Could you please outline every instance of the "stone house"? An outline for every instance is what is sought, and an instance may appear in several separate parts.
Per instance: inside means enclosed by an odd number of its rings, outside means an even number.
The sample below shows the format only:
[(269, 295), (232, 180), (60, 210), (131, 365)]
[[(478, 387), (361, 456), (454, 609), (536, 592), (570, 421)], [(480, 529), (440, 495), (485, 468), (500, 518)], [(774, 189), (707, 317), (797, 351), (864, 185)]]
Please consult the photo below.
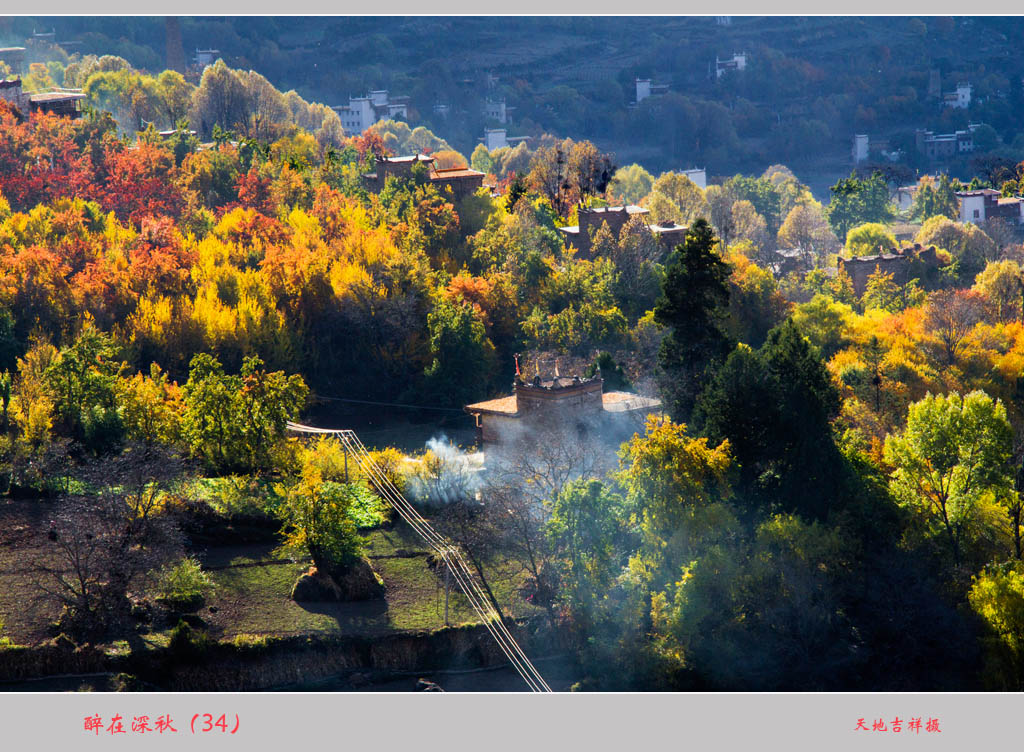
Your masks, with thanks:
[[(582, 258), (590, 258), (593, 238), (603, 224), (607, 224), (614, 237), (618, 238), (624, 225), (635, 216), (645, 220), (650, 211), (639, 206), (630, 205), (626, 206), (587, 208), (582, 206), (578, 207), (578, 225), (557, 228), (563, 234), (566, 244), (575, 247)], [(665, 247), (668, 252), (683, 241), (689, 227), (672, 223), (663, 225), (648, 224), (649, 229)]]
[(906, 284), (911, 280), (933, 272), (938, 269), (939, 261), (935, 247), (923, 248), (919, 243), (886, 253), (882, 251), (878, 254), (847, 259), (841, 257), (838, 259), (839, 269), (846, 272), (850, 277), (857, 296), (862, 296), (866, 290), (868, 278), (877, 271), (893, 274), (893, 282), (901, 286)]

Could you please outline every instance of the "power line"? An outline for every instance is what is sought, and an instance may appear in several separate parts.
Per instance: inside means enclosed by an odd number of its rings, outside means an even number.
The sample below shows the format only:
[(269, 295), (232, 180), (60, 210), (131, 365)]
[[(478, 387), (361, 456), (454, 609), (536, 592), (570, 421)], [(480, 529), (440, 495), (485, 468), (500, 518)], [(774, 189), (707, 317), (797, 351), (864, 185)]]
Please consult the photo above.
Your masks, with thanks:
[[(383, 402), (334, 397), (315, 394), (312, 397), (321, 400), (383, 406), (398, 407), (413, 409), (453, 412), (461, 414), (470, 417), (462, 409), (420, 405), (415, 405), (404, 403)], [(334, 431), (324, 431), (330, 433), (334, 433)]]
[(468, 600), (470, 605), (501, 650), (533, 692), (551, 692), (552, 690), (512, 636), (501, 617), (473, 576), (459, 549), (435, 531), (407, 500), (377, 465), (355, 433), (350, 430), (315, 428), (289, 422), (287, 428), (298, 433), (336, 436), (342, 443), (345, 449), (353, 454), (359, 467), (381, 495), (439, 557), (444, 560), (451, 575)]

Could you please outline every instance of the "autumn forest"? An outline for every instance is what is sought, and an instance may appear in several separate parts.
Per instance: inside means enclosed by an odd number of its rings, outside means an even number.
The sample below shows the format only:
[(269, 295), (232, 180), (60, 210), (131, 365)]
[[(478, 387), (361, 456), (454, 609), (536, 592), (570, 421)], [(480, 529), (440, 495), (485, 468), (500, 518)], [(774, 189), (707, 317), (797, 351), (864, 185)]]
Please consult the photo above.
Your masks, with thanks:
[[(895, 182), (881, 171), (841, 178), (822, 201), (784, 164), (696, 184), (680, 172), (650, 173), (585, 140), (547, 134), (513, 147), (460, 154), (439, 133), (391, 119), (348, 135), (334, 111), (217, 60), (193, 81), (174, 71), (146, 72), (112, 56), (76, 55), (68, 62), (34, 63), (23, 81), (27, 90), (74, 85), (86, 94), (81, 118), (0, 106), (0, 680), (83, 671), (109, 674), (112, 689), (186, 688), (177, 667), (213, 661), (257, 662), (298, 635), (436, 634), (475, 623), (466, 603), (438, 606), (445, 580), (343, 448), (333, 439), (299, 440), (285, 429), (327, 398), (450, 410), (508, 393), (518, 367), (530, 376), (551, 364), (660, 401), (662, 409), (603, 455), (540, 439), (536, 453), (465, 487), (462, 501), (431, 505), (429, 490), (479, 446), (407, 452), (380, 442), (369, 450), (394, 486), (461, 547), (492, 603), (527, 645), (555, 644), (565, 690), (1021, 690), (1024, 686), (1024, 236), (1006, 222), (962, 223), (957, 194), (987, 186), (1014, 197), (1024, 165), (968, 182), (923, 176), (909, 211), (892, 203)], [(579, 225), (581, 210), (626, 204), (647, 209), (617, 231), (599, 226), (584, 254), (560, 228)], [(912, 260), (897, 273), (873, 266), (862, 286), (847, 273), (846, 261), (913, 247), (932, 250), (935, 263)], [(364, 178), (386, 158), (418, 154), (435, 161), (373, 189)], [(483, 172), (483, 188), (462, 196), (431, 179), (431, 169), (456, 167)], [(306, 600), (384, 602), (376, 613), (299, 609)], [(648, 225), (687, 228), (674, 248), (659, 242)], [(801, 260), (788, 268), (779, 248)]]

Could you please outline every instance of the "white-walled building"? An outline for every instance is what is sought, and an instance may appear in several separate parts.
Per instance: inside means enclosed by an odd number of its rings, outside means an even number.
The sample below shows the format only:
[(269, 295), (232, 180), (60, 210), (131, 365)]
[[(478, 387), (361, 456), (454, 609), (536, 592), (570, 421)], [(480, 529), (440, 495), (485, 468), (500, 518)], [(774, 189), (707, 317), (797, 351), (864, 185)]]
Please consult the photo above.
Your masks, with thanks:
[(196, 48), (195, 52), (194, 63), (200, 68), (204, 68), (207, 66), (211, 65), (221, 56), (221, 52), (216, 49), (205, 49), (203, 50)]
[(636, 94), (635, 101), (638, 103), (651, 95), (651, 79), (642, 79), (636, 78), (635, 82), (636, 90)]
[(966, 223), (973, 223), (977, 224), (993, 218), (999, 218), (1016, 225), (1024, 224), (1024, 200), (1020, 197), (1011, 197), (1003, 198), (998, 190), (991, 189), (981, 189), (956, 192), (960, 207), (960, 221)]
[(866, 134), (856, 134), (853, 138), (852, 154), (853, 162), (856, 164), (867, 160), (869, 156), (869, 136)]
[(695, 168), (693, 169), (683, 170), (682, 174), (689, 178), (693, 183), (703, 190), (707, 188), (706, 168)]
[(943, 104), (948, 107), (963, 109), (969, 108), (972, 96), (972, 86), (967, 83), (958, 83), (955, 91), (943, 94)]
[(911, 185), (909, 186), (902, 186), (897, 188), (893, 201), (896, 206), (898, 211), (907, 211), (912, 208), (914, 199), (918, 190), (918, 185)]
[[(920, 183), (898, 187), (892, 201), (896, 206), (898, 211), (906, 211), (911, 209), (918, 190)], [(941, 179), (941, 174), (935, 174), (933, 175), (923, 175), (920, 179), (928, 178), (931, 180), (933, 187), (938, 186)]]
[(512, 147), (522, 142), (529, 141), (531, 137), (527, 136), (509, 137), (506, 129), (489, 129), (485, 128), (483, 137), (478, 140), (491, 152), (506, 147)]
[(484, 133), (483, 142), (484, 146), (491, 152), (508, 146), (507, 135), (506, 129), (485, 129)]
[(487, 99), (482, 106), (482, 113), (485, 118), (490, 120), (494, 120), (502, 124), (507, 124), (510, 119), (509, 114), (514, 108), (508, 107), (504, 98), (497, 100)]
[(653, 84), (651, 79), (645, 79), (635, 78), (636, 91), (635, 98), (635, 104), (638, 104), (645, 99), (652, 96), (659, 96), (667, 93), (669, 88), (668, 84)]
[(716, 57), (716, 80), (721, 78), (724, 74), (730, 71), (741, 71), (745, 70), (747, 62), (747, 54), (744, 52), (740, 53), (734, 53), (732, 58), (728, 59), (720, 59)]
[(337, 106), (332, 108), (338, 113), (345, 131), (349, 134), (356, 134), (361, 133), (376, 123), (385, 120), (408, 119), (408, 97), (398, 97), (390, 98), (388, 90), (374, 90), (364, 97), (350, 97), (348, 105)]

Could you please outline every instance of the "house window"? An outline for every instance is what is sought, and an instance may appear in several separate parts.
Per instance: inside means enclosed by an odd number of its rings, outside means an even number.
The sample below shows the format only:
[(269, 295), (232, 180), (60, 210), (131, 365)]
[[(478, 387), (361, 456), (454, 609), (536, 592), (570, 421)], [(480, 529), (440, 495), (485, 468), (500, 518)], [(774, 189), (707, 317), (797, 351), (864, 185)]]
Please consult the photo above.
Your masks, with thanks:
[(978, 219), (980, 216), (980, 210), (976, 209), (973, 211), (973, 215), (974, 219)]

